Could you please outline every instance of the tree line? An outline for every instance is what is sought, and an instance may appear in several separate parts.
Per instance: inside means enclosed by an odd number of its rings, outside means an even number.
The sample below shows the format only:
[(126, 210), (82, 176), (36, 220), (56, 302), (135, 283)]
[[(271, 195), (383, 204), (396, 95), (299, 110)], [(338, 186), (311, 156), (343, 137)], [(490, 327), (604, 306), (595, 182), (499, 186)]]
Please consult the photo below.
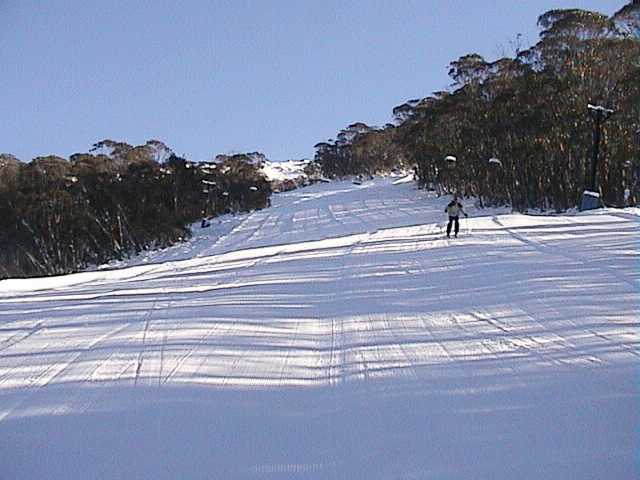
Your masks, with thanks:
[(261, 155), (256, 153), (219, 156), (214, 162), (194, 163), (178, 156), (161, 141), (153, 140), (137, 146), (111, 140), (104, 140), (95, 144), (88, 153), (77, 153), (66, 159), (55, 156), (37, 157), (27, 164), (8, 154), (0, 155), (0, 278), (64, 274), (125, 257), (148, 249), (165, 247), (190, 236), (189, 224), (203, 217), (211, 217), (225, 213), (254, 210), (267, 206), (271, 192), (270, 186), (260, 171)]
[(477, 54), (468, 54), (450, 63), (449, 74), (453, 82), (451, 88), (420, 99), (410, 100), (393, 109), (394, 122), (379, 128), (357, 122), (340, 131), (336, 138), (316, 145), (315, 163), (330, 177), (386, 172), (394, 168), (414, 168), (419, 185), (446, 193), (458, 193), (476, 197), (481, 205), (510, 205), (516, 210), (540, 209), (561, 211), (578, 205), (582, 191), (591, 183), (590, 168), (593, 147), (594, 123), (588, 104), (615, 112), (603, 123), (597, 172), (598, 187), (606, 204), (617, 206), (638, 204), (640, 192), (640, 0), (633, 0), (611, 17), (597, 12), (574, 9), (551, 10), (538, 17), (539, 39), (535, 45), (523, 49), (519, 37), (512, 44), (513, 54), (490, 62)]

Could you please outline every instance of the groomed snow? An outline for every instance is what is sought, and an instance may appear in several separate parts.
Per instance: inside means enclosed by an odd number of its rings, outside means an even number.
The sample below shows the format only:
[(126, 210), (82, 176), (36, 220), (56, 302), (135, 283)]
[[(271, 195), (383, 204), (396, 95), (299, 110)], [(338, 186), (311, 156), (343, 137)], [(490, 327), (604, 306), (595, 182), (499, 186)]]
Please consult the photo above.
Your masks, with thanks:
[(466, 208), (472, 218), (463, 221), (460, 239), (443, 239), (444, 208), (449, 198), (437, 198), (395, 179), (378, 179), (358, 185), (347, 182), (321, 184), (275, 196), (272, 208), (215, 221), (210, 229), (195, 229), (191, 242), (136, 258), (124, 266), (62, 277), (0, 281), (0, 479), (256, 479), (289, 478), (340, 479), (537, 479), (638, 478), (638, 364), (639, 227), (637, 210), (598, 210), (575, 215), (531, 216)]

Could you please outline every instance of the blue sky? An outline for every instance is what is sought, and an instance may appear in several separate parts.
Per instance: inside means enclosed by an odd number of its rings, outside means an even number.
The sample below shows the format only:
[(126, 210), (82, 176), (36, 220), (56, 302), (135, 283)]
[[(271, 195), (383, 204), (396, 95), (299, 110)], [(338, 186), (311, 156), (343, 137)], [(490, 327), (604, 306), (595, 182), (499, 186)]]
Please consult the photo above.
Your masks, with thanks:
[(387, 0), (290, 0), (134, 1), (0, 1), (0, 63), (0, 103), (3, 112), (0, 127), (0, 152), (12, 153), (27, 162), (37, 155), (54, 154), (64, 156), (88, 150), (94, 142), (106, 138), (140, 144), (153, 137), (164, 141), (178, 153), (194, 160), (207, 160), (219, 153), (261, 151), (274, 161), (313, 156), (315, 143), (334, 137), (338, 130), (357, 121), (379, 126), (391, 121), (391, 108), (411, 98), (418, 98), (448, 87), (447, 64), (466, 53), (478, 53), (491, 60), (510, 52), (509, 44), (520, 32), (526, 47), (537, 41), (537, 15), (553, 8), (580, 8), (612, 14), (625, 4), (625, 0)]

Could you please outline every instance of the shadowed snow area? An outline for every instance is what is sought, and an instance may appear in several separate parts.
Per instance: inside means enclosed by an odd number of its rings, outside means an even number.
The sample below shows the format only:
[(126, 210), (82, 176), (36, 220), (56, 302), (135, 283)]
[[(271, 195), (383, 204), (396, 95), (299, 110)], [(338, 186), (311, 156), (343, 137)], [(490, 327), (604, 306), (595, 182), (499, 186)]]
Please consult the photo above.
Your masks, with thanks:
[(272, 208), (214, 221), (210, 229), (195, 228), (192, 241), (106, 269), (61, 277), (0, 281), (0, 479), (261, 479), (284, 478), (345, 479), (625, 479), (638, 477), (638, 299), (640, 281), (637, 210), (609, 210), (565, 216), (527, 216), (466, 206), (472, 218), (462, 221), (461, 238), (447, 240), (442, 231), (446, 198), (438, 198), (393, 179), (377, 179), (358, 186), (345, 182), (321, 184), (275, 196)]

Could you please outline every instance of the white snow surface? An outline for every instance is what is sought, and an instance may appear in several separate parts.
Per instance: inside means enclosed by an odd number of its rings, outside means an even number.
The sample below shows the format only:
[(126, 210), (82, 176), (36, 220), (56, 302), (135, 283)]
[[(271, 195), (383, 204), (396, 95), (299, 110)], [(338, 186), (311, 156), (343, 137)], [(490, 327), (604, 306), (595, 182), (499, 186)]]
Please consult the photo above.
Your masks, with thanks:
[(638, 479), (638, 364), (639, 223), (637, 210), (601, 210), (572, 215), (530, 216), (466, 208), (472, 218), (462, 220), (461, 237), (449, 240), (442, 234), (446, 197), (438, 198), (392, 179), (376, 179), (358, 186), (348, 182), (320, 184), (274, 196), (273, 207), (241, 216), (223, 218), (185, 244), (136, 258), (128, 266), (60, 277), (0, 281), (0, 479), (493, 479)]
[(287, 161), (277, 162), (267, 161), (263, 162), (261, 169), (264, 174), (269, 181), (277, 180), (275, 181), (294, 180), (302, 177), (306, 177), (306, 174), (303, 169), (309, 164), (310, 160), (289, 160)]

